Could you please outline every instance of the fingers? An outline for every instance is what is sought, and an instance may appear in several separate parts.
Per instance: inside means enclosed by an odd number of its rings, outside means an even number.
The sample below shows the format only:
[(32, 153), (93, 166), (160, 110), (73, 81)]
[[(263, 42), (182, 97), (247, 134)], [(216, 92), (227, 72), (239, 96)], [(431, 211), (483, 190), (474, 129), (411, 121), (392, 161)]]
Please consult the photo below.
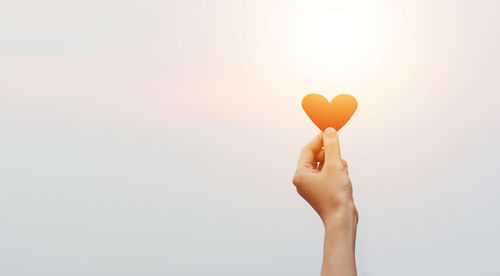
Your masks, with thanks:
[(349, 174), (348, 167), (348, 166), (347, 162), (343, 159), (341, 159), (342, 165), (343, 163), (343, 169), (347, 172), (345, 173)]
[(322, 133), (320, 133), (311, 140), (302, 150), (299, 157), (298, 166), (299, 168), (303, 167), (307, 168), (316, 169), (316, 160), (315, 158), (318, 153), (321, 149), (322, 145)]
[(315, 158), (317, 162), (318, 162), (322, 163), (324, 160), (324, 151), (322, 148), (318, 154), (317, 154)]
[[(316, 156), (316, 160), (319, 164), (317, 168), (318, 171), (321, 171), (323, 167), (324, 163), (324, 151), (322, 151)], [(344, 169), (348, 175), (349, 172), (348, 171), (348, 166), (347, 162), (343, 159), (341, 159), (343, 171)]]
[(317, 166), (316, 170), (321, 171), (323, 167), (324, 159), (324, 151), (322, 148), (319, 153), (316, 155), (315, 160), (318, 164), (318, 168)]
[(318, 168), (317, 166), (317, 171), (321, 171), (323, 169), (324, 163), (319, 163)]
[(323, 135), (323, 142), (324, 148), (323, 146), (324, 154), (324, 165), (323, 167), (327, 170), (329, 170), (343, 167), (343, 164), (341, 160), (340, 147), (337, 133), (334, 128), (329, 127), (325, 131)]

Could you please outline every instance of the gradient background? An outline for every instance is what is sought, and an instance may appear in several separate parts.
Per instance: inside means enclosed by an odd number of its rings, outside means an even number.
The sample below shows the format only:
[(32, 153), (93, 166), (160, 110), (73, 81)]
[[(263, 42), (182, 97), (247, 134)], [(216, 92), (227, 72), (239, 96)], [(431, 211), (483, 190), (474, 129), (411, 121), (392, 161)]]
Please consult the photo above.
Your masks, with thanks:
[(500, 1), (456, 1), (228, 1), (47, 1), (19, 0), (0, 3), (0, 275), (320, 275), (323, 231), (319, 217), (296, 193), (291, 181), (300, 148), (318, 132), (299, 106), (303, 95), (319, 92), (330, 99), (343, 92), (357, 97), (360, 108), (340, 134), (343, 156), (348, 161), (360, 216), (357, 250), (359, 275), (500, 275), (500, 176), (499, 172), (500, 146)]

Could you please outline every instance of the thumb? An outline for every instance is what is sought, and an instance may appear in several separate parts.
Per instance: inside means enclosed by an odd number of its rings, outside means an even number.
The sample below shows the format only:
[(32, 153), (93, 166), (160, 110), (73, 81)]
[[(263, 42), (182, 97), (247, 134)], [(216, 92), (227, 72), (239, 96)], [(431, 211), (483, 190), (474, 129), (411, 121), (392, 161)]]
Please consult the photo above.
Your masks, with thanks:
[(324, 151), (325, 153), (324, 165), (323, 167), (328, 170), (338, 167), (342, 168), (342, 163), (341, 158), (339, 141), (337, 133), (335, 129), (331, 127), (329, 127), (324, 131), (323, 138)]

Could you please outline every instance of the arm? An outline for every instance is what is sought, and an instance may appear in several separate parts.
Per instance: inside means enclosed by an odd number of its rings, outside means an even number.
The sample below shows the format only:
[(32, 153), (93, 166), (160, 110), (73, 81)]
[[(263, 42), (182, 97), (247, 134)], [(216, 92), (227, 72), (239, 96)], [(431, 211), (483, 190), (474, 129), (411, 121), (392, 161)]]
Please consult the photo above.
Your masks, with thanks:
[(312, 206), (322, 219), (325, 229), (323, 262), (321, 276), (357, 276), (355, 261), (355, 247), (356, 229), (358, 218), (352, 195), (352, 187), (349, 177), (347, 163), (340, 157), (340, 148), (337, 133), (333, 128), (327, 128), (324, 133), (318, 135), (304, 147), (300, 155), (297, 169), (293, 178), (293, 182), (299, 194)]

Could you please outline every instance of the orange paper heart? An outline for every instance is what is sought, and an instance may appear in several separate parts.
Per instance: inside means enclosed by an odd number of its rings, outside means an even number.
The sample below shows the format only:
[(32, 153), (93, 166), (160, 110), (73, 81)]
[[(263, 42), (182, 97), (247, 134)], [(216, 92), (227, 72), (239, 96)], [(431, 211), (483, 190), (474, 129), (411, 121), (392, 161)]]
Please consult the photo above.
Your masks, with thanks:
[(356, 100), (353, 96), (345, 94), (338, 95), (329, 102), (324, 96), (317, 94), (310, 94), (305, 96), (302, 102), (303, 109), (316, 126), (323, 131), (328, 127), (333, 127), (338, 131), (347, 123), (354, 113), (357, 108), (358, 104)]

